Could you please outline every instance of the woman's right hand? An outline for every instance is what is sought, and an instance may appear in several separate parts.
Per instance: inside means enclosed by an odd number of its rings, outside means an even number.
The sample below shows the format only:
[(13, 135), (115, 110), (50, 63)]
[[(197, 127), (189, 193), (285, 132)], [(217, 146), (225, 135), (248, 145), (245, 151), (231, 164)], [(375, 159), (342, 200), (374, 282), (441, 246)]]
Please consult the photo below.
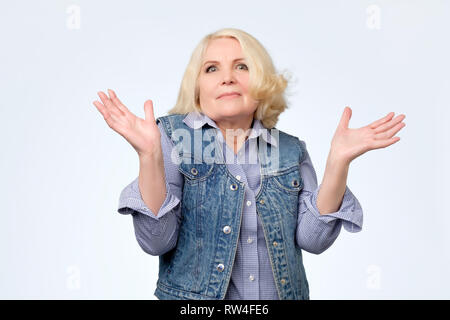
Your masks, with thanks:
[(134, 115), (128, 109), (117, 97), (113, 90), (108, 89), (110, 97), (101, 91), (97, 92), (102, 102), (96, 101), (92, 102), (103, 116), (108, 126), (126, 139), (134, 148), (140, 157), (158, 155), (162, 155), (161, 144), (161, 137), (160, 132), (155, 120), (152, 100), (147, 100), (144, 105), (145, 116), (145, 120)]

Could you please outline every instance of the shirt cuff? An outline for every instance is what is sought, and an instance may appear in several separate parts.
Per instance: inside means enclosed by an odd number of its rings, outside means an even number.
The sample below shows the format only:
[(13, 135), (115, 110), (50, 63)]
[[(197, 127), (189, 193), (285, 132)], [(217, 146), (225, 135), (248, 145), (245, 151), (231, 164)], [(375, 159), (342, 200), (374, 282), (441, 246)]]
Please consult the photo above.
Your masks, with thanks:
[(137, 177), (134, 181), (123, 190), (120, 196), (118, 212), (121, 214), (130, 214), (136, 211), (151, 217), (152, 218), (158, 220), (174, 208), (181, 201), (177, 197), (170, 192), (170, 188), (168, 182), (165, 182), (166, 186), (166, 190), (165, 199), (159, 210), (157, 215), (150, 209), (146, 205), (142, 198), (139, 187), (138, 179)]
[(362, 231), (363, 219), (363, 213), (362, 208), (359, 202), (347, 186), (345, 191), (341, 205), (339, 209), (335, 212), (324, 214), (320, 214), (317, 205), (317, 198), (321, 185), (311, 195), (304, 200), (308, 208), (313, 214), (316, 218), (326, 223), (332, 222), (337, 219), (341, 219), (344, 227), (348, 232), (356, 233)]

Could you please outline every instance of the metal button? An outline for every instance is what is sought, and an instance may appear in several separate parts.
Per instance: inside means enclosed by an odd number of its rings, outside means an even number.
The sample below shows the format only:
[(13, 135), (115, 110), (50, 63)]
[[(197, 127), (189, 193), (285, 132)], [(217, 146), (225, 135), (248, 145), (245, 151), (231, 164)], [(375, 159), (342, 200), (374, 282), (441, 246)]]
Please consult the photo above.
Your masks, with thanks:
[(247, 201), (246, 205), (249, 206), (251, 206), (251, 201)]
[(241, 176), (240, 175), (236, 175), (236, 179), (239, 180), (241, 180)]
[(273, 247), (274, 245), (276, 247), (278, 244), (275, 240), (273, 243)]
[(250, 281), (254, 281), (254, 276), (252, 275), (250, 275), (249, 278)]
[(193, 175), (197, 175), (198, 174), (198, 170), (196, 168), (192, 168), (191, 171), (191, 172)]
[(223, 232), (226, 234), (229, 234), (231, 231), (231, 227), (230, 226), (226, 226), (223, 228)]
[(247, 240), (247, 241), (249, 244), (253, 242), (253, 240), (250, 236)]
[(264, 204), (264, 199), (259, 200), (260, 203), (263, 204)]
[(295, 188), (296, 187), (300, 184), (299, 183), (295, 178), (292, 182), (292, 184)]
[(285, 279), (281, 279), (280, 281), (282, 285), (283, 283), (283, 286), (286, 282), (286, 280)]
[(230, 189), (233, 190), (237, 190), (238, 187), (237, 184), (234, 183), (230, 185)]
[(217, 266), (217, 270), (220, 272), (222, 272), (224, 269), (224, 265), (222, 264), (218, 264)]

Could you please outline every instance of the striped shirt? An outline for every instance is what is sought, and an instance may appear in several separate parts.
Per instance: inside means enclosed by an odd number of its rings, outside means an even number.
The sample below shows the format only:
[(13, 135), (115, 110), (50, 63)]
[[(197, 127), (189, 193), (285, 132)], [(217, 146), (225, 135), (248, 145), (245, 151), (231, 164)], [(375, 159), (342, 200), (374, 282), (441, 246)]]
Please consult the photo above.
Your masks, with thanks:
[[(245, 195), (242, 222), (237, 250), (230, 281), (225, 299), (242, 300), (279, 300), (261, 222), (256, 212), (255, 199), (260, 187), (260, 173), (258, 161), (249, 161), (249, 155), (257, 153), (257, 144), (249, 142), (261, 135), (268, 143), (277, 144), (270, 134), (263, 134), (264, 128), (260, 120), (254, 119), (249, 136), (237, 154), (228, 147), (220, 130), (214, 120), (204, 114), (193, 111), (189, 113), (183, 121), (193, 129), (198, 129), (207, 123), (218, 131), (218, 139), (222, 143), (225, 162), (230, 173), (245, 183)], [(183, 177), (176, 164), (171, 161), (171, 152), (175, 145), (166, 134), (160, 122), (158, 126), (161, 133), (161, 144), (163, 153), (167, 192), (164, 202), (156, 215), (148, 208), (142, 199), (138, 184), (138, 177), (123, 189), (120, 195), (118, 213), (132, 215), (136, 238), (142, 249), (147, 253), (153, 255), (161, 255), (175, 247), (181, 218), (181, 209), (180, 202), (183, 183)], [(362, 230), (363, 218), (362, 209), (360, 203), (347, 186), (340, 207), (336, 212), (320, 215), (316, 203), (319, 190), (315, 171), (308, 153), (306, 151), (306, 158), (300, 165), (300, 172), (304, 185), (299, 195), (298, 216), (295, 242), (300, 248), (311, 253), (320, 254), (332, 245), (338, 236), (342, 225), (348, 232), (358, 232)], [(306, 150), (305, 141), (300, 141)]]

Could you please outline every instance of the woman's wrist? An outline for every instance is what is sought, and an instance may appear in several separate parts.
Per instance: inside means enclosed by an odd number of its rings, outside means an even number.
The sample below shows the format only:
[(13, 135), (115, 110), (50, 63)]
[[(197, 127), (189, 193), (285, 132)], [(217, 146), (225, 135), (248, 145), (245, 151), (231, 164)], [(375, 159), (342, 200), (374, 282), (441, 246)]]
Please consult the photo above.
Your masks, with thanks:
[(158, 161), (156, 162), (163, 160), (163, 154), (161, 148), (158, 148), (157, 150), (150, 152), (144, 152), (138, 153), (138, 155), (140, 163), (146, 163), (153, 162)]

